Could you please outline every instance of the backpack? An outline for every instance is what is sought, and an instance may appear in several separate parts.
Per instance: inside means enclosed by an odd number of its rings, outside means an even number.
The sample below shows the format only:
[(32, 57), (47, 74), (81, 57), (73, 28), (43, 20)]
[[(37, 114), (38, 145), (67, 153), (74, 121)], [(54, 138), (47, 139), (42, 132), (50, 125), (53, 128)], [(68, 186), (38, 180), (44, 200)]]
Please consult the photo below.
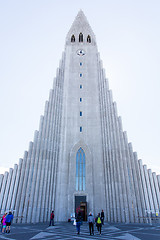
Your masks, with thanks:
[(100, 217), (98, 217), (97, 222), (97, 224), (101, 224), (101, 220)]
[(51, 220), (55, 219), (54, 218), (54, 213), (51, 213)]

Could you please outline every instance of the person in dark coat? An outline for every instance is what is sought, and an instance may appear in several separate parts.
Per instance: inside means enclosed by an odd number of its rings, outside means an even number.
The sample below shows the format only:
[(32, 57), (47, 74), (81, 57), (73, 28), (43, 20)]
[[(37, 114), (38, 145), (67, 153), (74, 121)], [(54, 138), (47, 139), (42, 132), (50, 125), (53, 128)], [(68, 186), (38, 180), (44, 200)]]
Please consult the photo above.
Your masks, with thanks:
[(79, 211), (77, 216), (76, 219), (76, 224), (77, 234), (80, 234), (80, 226), (82, 221), (81, 212)]
[(102, 209), (101, 215), (102, 225), (104, 225), (104, 211)]
[(49, 226), (52, 226), (50, 225), (54, 226), (54, 211), (52, 211), (50, 217), (50, 222)]

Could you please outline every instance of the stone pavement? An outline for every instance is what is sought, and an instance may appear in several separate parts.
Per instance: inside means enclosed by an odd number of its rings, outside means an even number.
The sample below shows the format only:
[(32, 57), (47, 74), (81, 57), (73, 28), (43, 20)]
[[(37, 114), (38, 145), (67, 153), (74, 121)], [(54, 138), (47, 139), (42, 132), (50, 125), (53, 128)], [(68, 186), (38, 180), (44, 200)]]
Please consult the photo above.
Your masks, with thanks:
[(81, 227), (81, 231), (80, 235), (77, 235), (75, 226), (71, 223), (58, 223), (54, 226), (50, 227), (46, 224), (39, 223), (41, 224), (13, 224), (11, 227), (11, 234), (0, 234), (0, 239), (20, 240), (42, 240), (46, 239), (47, 240), (56, 239), (71, 240), (98, 239), (107, 240), (111, 239), (122, 240), (140, 240), (138, 239), (145, 240), (160, 240), (160, 225), (126, 224), (109, 224), (105, 223), (105, 224), (102, 228), (102, 235), (100, 236), (95, 228), (95, 235), (90, 237), (88, 229), (88, 224), (84, 223)]

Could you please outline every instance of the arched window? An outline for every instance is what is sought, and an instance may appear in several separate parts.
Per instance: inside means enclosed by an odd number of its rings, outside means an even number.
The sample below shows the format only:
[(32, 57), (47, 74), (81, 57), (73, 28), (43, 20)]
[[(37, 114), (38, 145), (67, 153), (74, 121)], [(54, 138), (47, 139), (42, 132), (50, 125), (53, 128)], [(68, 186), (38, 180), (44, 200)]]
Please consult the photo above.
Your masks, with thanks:
[(81, 32), (79, 35), (79, 42), (83, 42), (83, 34)]
[(78, 152), (77, 150), (76, 159), (76, 191), (85, 191), (85, 154), (82, 148), (79, 148)]
[(89, 43), (91, 43), (91, 38), (88, 34), (87, 41)]
[(75, 37), (76, 36), (72, 35), (71, 40), (71, 42), (75, 42)]

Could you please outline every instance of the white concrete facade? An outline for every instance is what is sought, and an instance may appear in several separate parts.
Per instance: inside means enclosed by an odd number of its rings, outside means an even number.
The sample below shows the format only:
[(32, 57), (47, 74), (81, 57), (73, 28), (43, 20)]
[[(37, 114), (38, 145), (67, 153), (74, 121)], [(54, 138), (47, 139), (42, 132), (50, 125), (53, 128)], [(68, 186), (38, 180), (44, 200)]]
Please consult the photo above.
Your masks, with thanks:
[[(67, 35), (65, 49), (54, 81), (53, 88), (50, 92), (49, 99), (46, 103), (45, 107), (44, 116), (41, 116), (39, 130), (35, 131), (34, 140), (29, 145), (29, 150), (24, 152), (24, 157), (13, 169), (0, 176), (0, 205), (1, 213), (10, 209), (14, 210), (15, 222), (31, 223), (48, 221), (51, 210), (55, 209), (55, 221), (67, 221), (71, 214), (75, 212), (75, 200), (77, 196), (85, 196), (87, 204), (87, 212), (92, 211), (95, 215), (103, 209), (105, 213), (105, 220), (111, 222), (149, 222), (148, 214), (157, 212), (159, 215), (160, 207), (160, 176), (157, 176), (144, 166), (132, 149), (132, 144), (128, 143), (127, 134), (123, 131), (121, 119), (118, 115), (116, 105), (112, 98), (112, 93), (109, 87), (97, 48), (95, 36), (83, 12), (80, 11), (72, 25), (70, 30)], [(79, 149), (82, 149), (83, 155), (78, 155)], [(80, 185), (83, 181), (83, 187)]]

